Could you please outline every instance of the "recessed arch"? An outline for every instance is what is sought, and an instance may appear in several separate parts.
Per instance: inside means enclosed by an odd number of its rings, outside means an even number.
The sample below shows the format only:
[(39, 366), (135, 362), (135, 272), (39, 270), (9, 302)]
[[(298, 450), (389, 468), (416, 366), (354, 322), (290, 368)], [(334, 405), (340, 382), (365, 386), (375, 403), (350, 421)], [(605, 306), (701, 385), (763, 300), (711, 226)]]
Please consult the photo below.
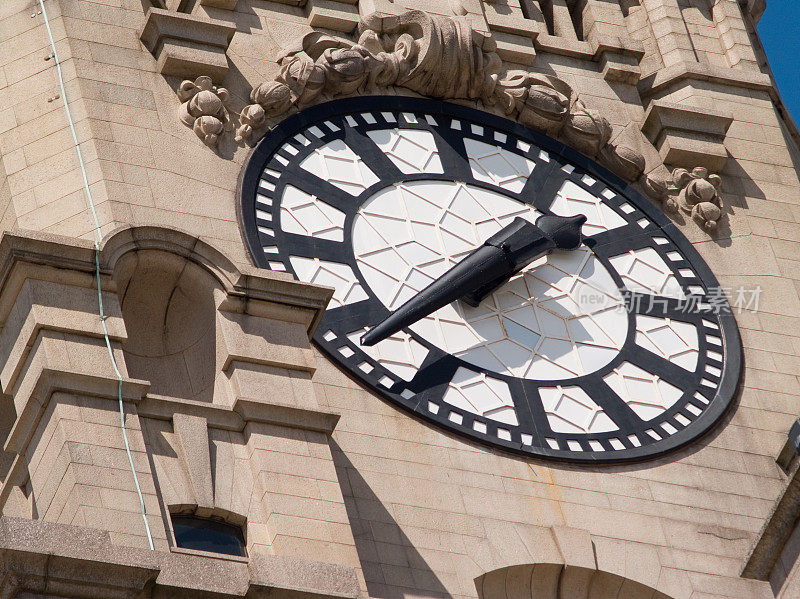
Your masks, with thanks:
[(110, 273), (115, 284), (128, 336), (122, 345), (128, 371), (131, 376), (151, 381), (150, 393), (211, 403), (218, 392), (217, 376), (221, 368), (220, 358), (217, 354), (217, 315), (219, 306), (241, 278), (241, 273), (226, 256), (202, 240), (182, 231), (149, 226), (125, 228), (114, 232), (105, 240), (101, 253), (101, 266)]
[(106, 236), (102, 244), (101, 259), (101, 266), (112, 271), (116, 268), (119, 260), (128, 253), (146, 250), (160, 250), (183, 257), (208, 271), (226, 291), (232, 291), (241, 281), (242, 273), (223, 253), (208, 243), (189, 233), (176, 229), (145, 225), (132, 227), (128, 226), (116, 229)]
[(673, 599), (673, 598), (645, 584), (605, 571), (578, 566), (554, 563), (536, 563), (504, 567), (487, 573), (475, 579), (479, 599)]

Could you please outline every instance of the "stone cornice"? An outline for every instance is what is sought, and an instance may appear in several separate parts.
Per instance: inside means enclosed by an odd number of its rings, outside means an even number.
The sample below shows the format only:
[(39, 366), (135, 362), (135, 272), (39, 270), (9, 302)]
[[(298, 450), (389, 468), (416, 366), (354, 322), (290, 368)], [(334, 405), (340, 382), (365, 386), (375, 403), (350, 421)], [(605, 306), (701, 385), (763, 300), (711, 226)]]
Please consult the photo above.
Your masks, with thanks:
[(228, 22), (175, 12), (163, 9), (151, 8), (146, 15), (146, 22), (140, 34), (140, 39), (157, 60), (157, 71), (165, 75), (188, 76), (200, 70), (217, 81), (223, 80), (228, 69), (226, 51), (237, 28)]
[(660, 70), (653, 74), (642, 79), (638, 85), (639, 92), (643, 98), (649, 98), (684, 80), (705, 81), (735, 87), (765, 91), (774, 97), (776, 91), (770, 76), (763, 73), (738, 69), (717, 67), (694, 62), (683, 62)]
[(239, 397), (235, 402), (233, 408), (246, 422), (257, 422), (281, 425), (331, 434), (340, 417), (336, 412), (319, 408), (313, 410), (280, 403), (275, 401), (265, 401)]
[(340, 417), (339, 413), (325, 408), (309, 409), (274, 401), (256, 400), (241, 397), (236, 399), (232, 408), (198, 401), (160, 396), (149, 394), (137, 403), (137, 412), (141, 417), (168, 420), (176, 413), (200, 416), (206, 419), (209, 427), (238, 432), (242, 431), (248, 422), (255, 422), (275, 424), (292, 428), (328, 433), (332, 433)]
[[(42, 368), (30, 393), (26, 397), (20, 398), (19, 404), (24, 404), (24, 409), (19, 413), (6, 442), (4, 450), (20, 454), (27, 444), (41, 416), (54, 393), (58, 392), (77, 393), (82, 395), (107, 398), (117, 401), (120, 381), (114, 375), (104, 376), (74, 370)], [(149, 382), (125, 377), (122, 382), (122, 400), (136, 402), (145, 395), (149, 387)]]
[(244, 560), (231, 560), (209, 554), (200, 556), (179, 552), (152, 551), (113, 545), (108, 532), (87, 528), (0, 516), (0, 596), (16, 596), (27, 591), (40, 594), (72, 596), (76, 588), (80, 588), (82, 597), (104, 599), (138, 596), (169, 596), (177, 590), (191, 589), (191, 596), (200, 599), (227, 596), (273, 596), (303, 598), (356, 598), (360, 593), (355, 569), (340, 565), (259, 553)]
[[(4, 232), (0, 241), (0, 327), (4, 324), (22, 285), (27, 278), (35, 278), (41, 280), (57, 280), (78, 286), (89, 288), (95, 286), (95, 247), (92, 242), (39, 232), (15, 230)], [(19, 269), (24, 263), (25, 269)]]
[(699, 166), (706, 168), (713, 173), (719, 173), (729, 157), (723, 142), (729, 128), (734, 119), (732, 114), (718, 110), (668, 102), (661, 100), (653, 100), (647, 110), (641, 130), (659, 152), (664, 163), (675, 167), (694, 168)]

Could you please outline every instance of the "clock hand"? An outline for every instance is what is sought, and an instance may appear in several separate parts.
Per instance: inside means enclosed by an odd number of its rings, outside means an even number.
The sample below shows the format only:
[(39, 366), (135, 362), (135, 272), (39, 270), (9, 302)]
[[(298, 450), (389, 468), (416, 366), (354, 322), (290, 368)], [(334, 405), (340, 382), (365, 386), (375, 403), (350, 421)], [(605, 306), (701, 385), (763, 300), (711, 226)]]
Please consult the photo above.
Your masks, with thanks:
[[(581, 228), (587, 218), (583, 215), (568, 217), (552, 215), (542, 215), (537, 220), (535, 225), (518, 217), (508, 226), (488, 239), (485, 243), (501, 248), (515, 256), (515, 265), (512, 271), (507, 271), (463, 295), (460, 299), (472, 307), (477, 307), (484, 298), (507, 282), (512, 277), (532, 262), (553, 249), (576, 249), (582, 241)], [(548, 244), (533, 237), (534, 229), (539, 229), (540, 233), (553, 243), (554, 247), (541, 247)]]
[(542, 215), (533, 223), (519, 217), (485, 241), (482, 245), (468, 255), (439, 278), (405, 303), (361, 337), (361, 345), (371, 346), (387, 338), (401, 329), (414, 323), (457, 299), (462, 298), (470, 305), (474, 305), (536, 259), (554, 249), (576, 249), (581, 243), (581, 228), (587, 218), (583, 215), (565, 217), (550, 215)]

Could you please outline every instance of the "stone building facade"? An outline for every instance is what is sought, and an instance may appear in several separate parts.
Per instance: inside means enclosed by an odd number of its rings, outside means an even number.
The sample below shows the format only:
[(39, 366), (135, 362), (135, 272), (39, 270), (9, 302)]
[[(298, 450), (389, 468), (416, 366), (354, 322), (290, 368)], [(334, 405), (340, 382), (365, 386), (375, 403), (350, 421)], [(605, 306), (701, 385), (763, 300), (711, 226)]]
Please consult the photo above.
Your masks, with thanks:
[[(6, 597), (381, 597), (766, 599), (800, 597), (800, 492), (794, 423), (800, 414), (800, 261), (800, 134), (782, 104), (755, 29), (766, 3), (758, 0), (50, 0), (3, 0), (0, 7), (0, 378), (3, 394), (0, 412), (0, 595)], [(730, 406), (708, 432), (669, 452), (632, 462), (589, 464), (511, 453), (444, 429), (395, 405), (345, 370), (311, 342), (334, 291), (254, 264), (243, 234), (242, 181), (255, 147), (295, 114), (333, 99), (392, 95), (397, 106), (414, 98), (433, 98), (515, 121), (599, 162), (670, 218), (727, 290), (760, 288), (758, 309), (735, 310), (744, 361)], [(178, 546), (174, 529), (176, 514), (227, 524), (244, 532), (245, 556), (224, 555)]]

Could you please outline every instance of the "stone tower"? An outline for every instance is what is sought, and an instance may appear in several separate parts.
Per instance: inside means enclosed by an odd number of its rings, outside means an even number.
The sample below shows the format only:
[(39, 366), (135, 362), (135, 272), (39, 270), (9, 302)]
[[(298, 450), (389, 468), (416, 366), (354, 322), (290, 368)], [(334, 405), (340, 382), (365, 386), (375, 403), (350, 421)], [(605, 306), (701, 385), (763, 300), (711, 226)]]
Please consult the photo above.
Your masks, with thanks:
[[(755, 29), (765, 0), (6, 0), (0, 3), (0, 230), (0, 597), (365, 597), (759, 599), (800, 597), (800, 476), (798, 470), (800, 380), (800, 133), (782, 103)], [(442, 176), (452, 167), (444, 146), (417, 166), (425, 141), (440, 135), (442, 113), (471, 124), (469, 134), (507, 144), (509, 132), (551, 149), (534, 156), (523, 140), (514, 149), (527, 176), (558, 155), (603, 177), (609, 195), (589, 202), (607, 230), (613, 218), (641, 211), (640, 228), (658, 226), (693, 264), (674, 268), (676, 281), (694, 269), (719, 282), (718, 302), (732, 304), (737, 335), (725, 349), (729, 376), (722, 408), (714, 395), (721, 368), (704, 366), (715, 417), (695, 437), (670, 444), (668, 437), (695, 417), (688, 413), (648, 434), (667, 450), (636, 453), (645, 436), (625, 435), (599, 441), (537, 440), (506, 427), (510, 416), (474, 407), (464, 385), (450, 384), (442, 402), (408, 410), (395, 355), (373, 354), (375, 365), (321, 351), (338, 335), (320, 324), (339, 303), (341, 271), (320, 269), (328, 246), (307, 206), (335, 222), (341, 212), (315, 197), (307, 203), (282, 204), (320, 251), (286, 266), (270, 259), (268, 199), (270, 162), (253, 179), (248, 173), (290, 127), (327, 122), (326, 136), (383, 123), (393, 131), (383, 166), (418, 173), (435, 162)], [(558, 383), (559, 396), (542, 413), (550, 430), (592, 431), (566, 403), (573, 399), (597, 417), (606, 408)], [(472, 176), (496, 187), (495, 208), (513, 195), (496, 162), (469, 154)], [(300, 133), (274, 154), (287, 165), (314, 136)], [(351, 155), (357, 136), (330, 156), (358, 165), (376, 158)], [(477, 375), (505, 409), (512, 405), (484, 368)], [(670, 413), (647, 393), (635, 409)], [(679, 358), (665, 354), (664, 377), (680, 368)], [(685, 351), (723, 359), (703, 342)], [(654, 330), (636, 329), (628, 337), (655, 339)], [(690, 398), (685, 407), (699, 418), (704, 406)], [(603, 459), (623, 448), (636, 460)], [(466, 405), (469, 435), (461, 413), (438, 411)], [(625, 386), (641, 379), (615, 369)], [(426, 124), (413, 115), (436, 105)], [(561, 187), (557, 201), (579, 203)], [(423, 347), (409, 332), (405, 348)], [(368, 376), (386, 366), (379, 383)]]

